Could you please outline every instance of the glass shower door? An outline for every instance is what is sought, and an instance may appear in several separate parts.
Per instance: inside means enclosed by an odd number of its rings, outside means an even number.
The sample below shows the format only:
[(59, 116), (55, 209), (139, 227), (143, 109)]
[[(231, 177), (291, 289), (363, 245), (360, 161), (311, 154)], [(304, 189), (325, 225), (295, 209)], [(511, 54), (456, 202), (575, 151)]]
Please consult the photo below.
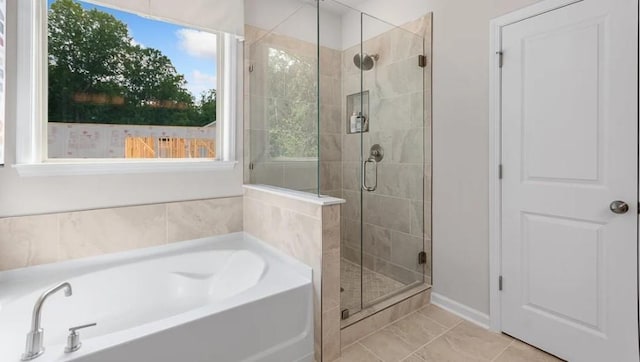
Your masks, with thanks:
[[(344, 319), (357, 314), (356, 321), (367, 314), (367, 308), (425, 282), (428, 259), (425, 249), (425, 205), (425, 189), (430, 190), (424, 178), (428, 174), (425, 143), (430, 138), (425, 119), (425, 70), (423, 61), (425, 39), (421, 36), (350, 8), (334, 9), (341, 17), (343, 41), (341, 53), (340, 82), (342, 86), (341, 109), (340, 115), (331, 117), (325, 100), (331, 97), (322, 97), (322, 88), (323, 54), (320, 49), (321, 97), (321, 167), (330, 160), (323, 156), (323, 127), (341, 131), (341, 197), (347, 201), (342, 207), (341, 278), (341, 306)], [(334, 119), (339, 119), (339, 127), (328, 127)], [(330, 1), (324, 1), (322, 6), (341, 5)], [(417, 30), (424, 24), (413, 24)], [(321, 180), (328, 174), (321, 174)]]
[(369, 15), (362, 14), (362, 38), (360, 54), (354, 55), (354, 65), (359, 68), (361, 84), (360, 110), (363, 116), (363, 131), (361, 135), (361, 177), (362, 181), (361, 244), (362, 262), (361, 285), (362, 309), (424, 282), (426, 261), (424, 229), (424, 194), (425, 164), (424, 69), (421, 57), (424, 53), (424, 38), (399, 27), (395, 27)]

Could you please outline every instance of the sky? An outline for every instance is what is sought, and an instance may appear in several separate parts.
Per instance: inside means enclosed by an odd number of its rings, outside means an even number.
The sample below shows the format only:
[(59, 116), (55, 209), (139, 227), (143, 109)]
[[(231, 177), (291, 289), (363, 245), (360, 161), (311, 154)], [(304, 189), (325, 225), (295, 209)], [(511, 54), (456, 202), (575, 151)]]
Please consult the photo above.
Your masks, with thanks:
[[(77, 0), (85, 9), (97, 9), (108, 13), (128, 25), (130, 35), (135, 43), (145, 47), (155, 48), (171, 59), (178, 72), (184, 75), (187, 81), (186, 87), (197, 100), (200, 94), (207, 89), (216, 88), (217, 67), (216, 56), (216, 37), (212, 34), (178, 25), (145, 18), (134, 14), (92, 4)], [(56, 0), (48, 0), (49, 7)]]

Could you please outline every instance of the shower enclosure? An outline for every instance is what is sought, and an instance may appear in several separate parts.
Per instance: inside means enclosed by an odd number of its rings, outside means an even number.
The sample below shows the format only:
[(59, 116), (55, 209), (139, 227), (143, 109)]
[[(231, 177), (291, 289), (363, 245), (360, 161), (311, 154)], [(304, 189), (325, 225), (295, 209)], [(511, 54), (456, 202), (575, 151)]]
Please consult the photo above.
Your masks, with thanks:
[(245, 182), (269, 185), (343, 198), (347, 201), (341, 208), (341, 307), (346, 324), (363, 316), (373, 307), (429, 285), (431, 281), (430, 215), (431, 177), (430, 76), (431, 20), (430, 16), (397, 26), (332, 0), (311, 3), (301, 2), (283, 16), (280, 22), (266, 29), (250, 26), (246, 28), (245, 143)]

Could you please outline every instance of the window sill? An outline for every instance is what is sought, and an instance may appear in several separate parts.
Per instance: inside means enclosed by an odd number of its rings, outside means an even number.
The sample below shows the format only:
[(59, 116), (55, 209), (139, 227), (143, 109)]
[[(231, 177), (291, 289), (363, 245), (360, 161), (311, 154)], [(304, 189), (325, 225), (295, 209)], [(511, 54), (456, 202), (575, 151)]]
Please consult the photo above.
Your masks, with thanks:
[(18, 164), (13, 166), (21, 177), (54, 176), (83, 175), (126, 174), (161, 173), (177, 173), (228, 170), (233, 169), (238, 162), (236, 161), (216, 161), (208, 159), (192, 160), (174, 160), (160, 159), (138, 160), (110, 160), (100, 159), (98, 163), (96, 160), (76, 160), (54, 161), (32, 164)]

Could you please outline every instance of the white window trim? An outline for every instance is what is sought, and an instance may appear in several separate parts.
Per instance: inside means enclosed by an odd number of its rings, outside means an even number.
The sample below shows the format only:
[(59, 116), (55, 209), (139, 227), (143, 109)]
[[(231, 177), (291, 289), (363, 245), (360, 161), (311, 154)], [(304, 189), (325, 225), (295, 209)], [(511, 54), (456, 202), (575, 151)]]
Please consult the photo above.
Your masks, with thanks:
[[(46, 0), (18, 1), (18, 40), (17, 44), (18, 66), (17, 73), (20, 80), (17, 90), (16, 162), (13, 166), (21, 177), (40, 176), (88, 175), (113, 174), (152, 173), (228, 170), (233, 169), (238, 162), (236, 156), (236, 130), (238, 87), (238, 43), (234, 35), (217, 33), (218, 60), (217, 109), (218, 128), (217, 159), (47, 159), (47, 117), (48, 87), (47, 10)], [(174, 19), (158, 19), (176, 24)]]

